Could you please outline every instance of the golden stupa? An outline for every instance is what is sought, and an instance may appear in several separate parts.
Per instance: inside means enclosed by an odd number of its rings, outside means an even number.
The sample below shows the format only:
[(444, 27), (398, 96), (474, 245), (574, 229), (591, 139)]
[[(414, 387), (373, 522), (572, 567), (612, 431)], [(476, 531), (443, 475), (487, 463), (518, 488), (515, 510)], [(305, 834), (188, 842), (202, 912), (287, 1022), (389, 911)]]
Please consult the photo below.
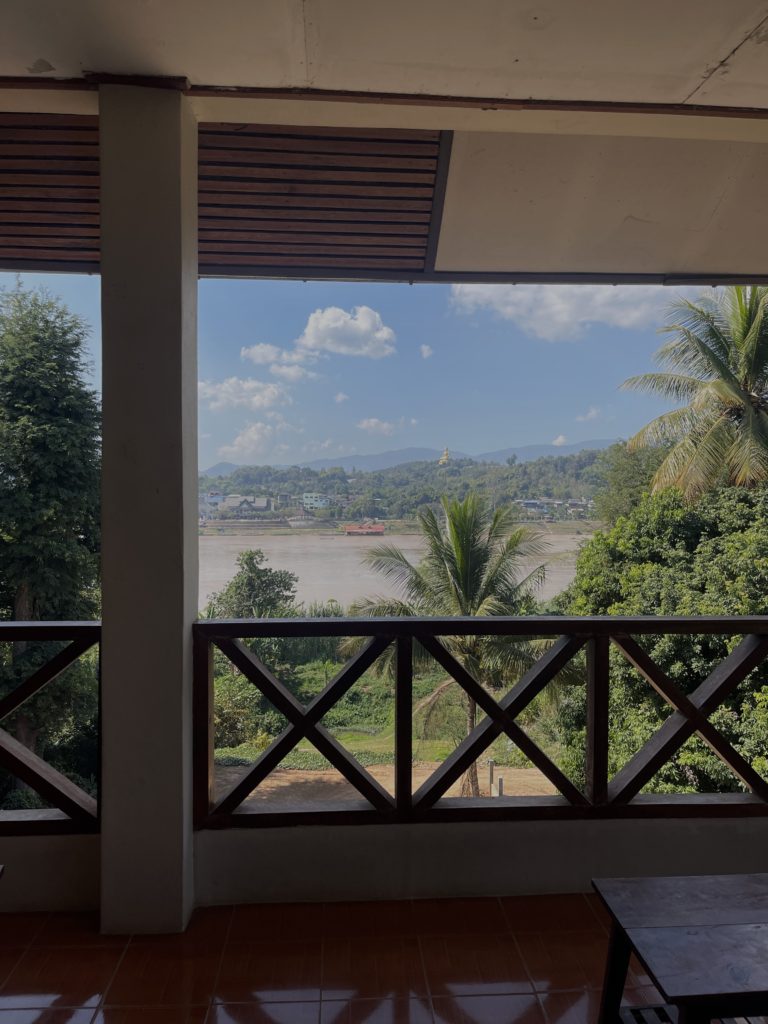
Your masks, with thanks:
[(443, 452), (438, 461), (438, 465), (443, 466), (447, 465), (450, 461), (450, 456), (449, 449), (446, 447)]

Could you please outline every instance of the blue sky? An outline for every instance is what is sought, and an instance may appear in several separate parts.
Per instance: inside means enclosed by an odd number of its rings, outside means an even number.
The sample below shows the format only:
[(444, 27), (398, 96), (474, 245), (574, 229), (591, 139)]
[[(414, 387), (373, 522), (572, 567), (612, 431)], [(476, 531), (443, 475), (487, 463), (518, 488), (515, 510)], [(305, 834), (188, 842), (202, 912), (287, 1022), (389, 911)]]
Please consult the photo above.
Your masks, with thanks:
[[(473, 454), (510, 446), (628, 436), (667, 407), (655, 399), (618, 390), (625, 377), (651, 369), (666, 306), (676, 293), (659, 287), (360, 284), (205, 280), (200, 283), (199, 337), (200, 467), (224, 460), (239, 463), (292, 463), (343, 454), (368, 453), (412, 446), (447, 447)], [(43, 284), (91, 323), (94, 382), (99, 376), (99, 278), (70, 275), (23, 275), (26, 285)], [(0, 275), (0, 286), (13, 286), (14, 275)]]

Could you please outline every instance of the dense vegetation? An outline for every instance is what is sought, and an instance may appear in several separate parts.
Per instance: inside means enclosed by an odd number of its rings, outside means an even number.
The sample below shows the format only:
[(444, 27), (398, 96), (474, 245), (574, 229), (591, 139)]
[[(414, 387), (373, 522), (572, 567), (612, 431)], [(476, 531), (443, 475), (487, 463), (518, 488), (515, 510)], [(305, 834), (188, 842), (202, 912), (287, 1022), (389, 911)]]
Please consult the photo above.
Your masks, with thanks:
[(481, 463), (468, 459), (454, 461), (443, 467), (433, 462), (408, 463), (380, 471), (348, 473), (340, 468), (320, 470), (298, 467), (282, 468), (267, 466), (241, 467), (225, 478), (200, 477), (201, 494), (213, 489), (224, 493), (270, 495), (315, 492), (333, 497), (350, 498), (353, 502), (344, 508), (344, 515), (350, 517), (380, 516), (400, 519), (414, 516), (420, 508), (438, 504), (442, 498), (462, 500), (472, 493), (485, 498), (496, 506), (508, 505), (516, 500), (535, 499), (545, 496), (556, 500), (591, 499), (598, 491), (604, 478), (606, 453), (596, 451), (585, 451), (563, 456), (546, 456), (523, 464), (510, 459), (509, 464)]
[[(45, 292), (17, 289), (0, 295), (0, 619), (86, 620), (98, 616), (99, 486), (99, 409), (96, 397), (84, 382), (84, 347), (88, 326)], [(86, 787), (93, 789), (97, 751), (97, 691), (94, 656), (82, 659), (23, 705), (5, 724), (23, 744)], [(55, 654), (60, 644), (27, 642), (0, 649), (0, 696), (8, 692)], [(41, 805), (38, 796), (5, 774), (0, 779), (0, 802), (4, 807)]]

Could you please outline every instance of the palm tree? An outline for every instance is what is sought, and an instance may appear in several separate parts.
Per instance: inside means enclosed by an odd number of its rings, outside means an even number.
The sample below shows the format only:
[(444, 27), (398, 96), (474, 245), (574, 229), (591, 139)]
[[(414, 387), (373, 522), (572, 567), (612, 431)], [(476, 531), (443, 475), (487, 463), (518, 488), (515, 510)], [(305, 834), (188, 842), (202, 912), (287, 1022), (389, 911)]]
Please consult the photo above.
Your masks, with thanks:
[(652, 480), (654, 491), (675, 485), (690, 499), (718, 485), (729, 484), (750, 487), (768, 481), (768, 287), (728, 286), (718, 296), (701, 298), (698, 303), (680, 300), (670, 307), (670, 324), (663, 330), (675, 336), (658, 350), (655, 359), (665, 372), (644, 374), (625, 380), (623, 387), (652, 393), (688, 403), (653, 420), (630, 440), (629, 449), (665, 444), (671, 447)]
[[(531, 591), (544, 577), (543, 565), (526, 574), (522, 564), (543, 553), (545, 546), (534, 530), (516, 525), (510, 508), (494, 509), (472, 492), (463, 501), (442, 499), (442, 517), (429, 508), (419, 511), (419, 527), (426, 543), (426, 554), (420, 563), (414, 566), (400, 549), (392, 545), (379, 545), (368, 553), (365, 562), (396, 586), (401, 596), (397, 599), (376, 597), (356, 603), (353, 614), (373, 616), (492, 616), (521, 614), (531, 610)], [(444, 637), (442, 642), (470, 674), (483, 685), (494, 686), (511, 677), (517, 678), (535, 659), (531, 643), (513, 637)], [(463, 779), (463, 793), (479, 796), (477, 768), (474, 764)], [(467, 734), (476, 727), (477, 705), (462, 691), (466, 712)], [(428, 700), (433, 703), (454, 683), (450, 679), (435, 690)]]

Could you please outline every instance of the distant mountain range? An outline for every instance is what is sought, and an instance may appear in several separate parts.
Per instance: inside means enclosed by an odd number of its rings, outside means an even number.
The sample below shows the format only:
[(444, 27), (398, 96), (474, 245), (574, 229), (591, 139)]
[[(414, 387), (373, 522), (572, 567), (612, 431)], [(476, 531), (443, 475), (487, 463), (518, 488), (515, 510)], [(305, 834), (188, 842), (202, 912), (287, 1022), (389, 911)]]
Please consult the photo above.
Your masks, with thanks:
[[(382, 470), (406, 463), (421, 461), (436, 461), (443, 453), (439, 449), (411, 447), (367, 455), (360, 454), (333, 458), (320, 459), (299, 464), (304, 467), (317, 470), (340, 467), (349, 472), (356, 470), (367, 472)], [(512, 447), (471, 456), (461, 452), (451, 450), (451, 458), (460, 459), (471, 458), (478, 462), (504, 463), (514, 455), (521, 462), (531, 461), (546, 456), (573, 454), (584, 450), (602, 450), (616, 443), (616, 439), (594, 439), (578, 443), (561, 445), (543, 444)], [(201, 476), (228, 476), (241, 466), (231, 463), (221, 462), (201, 472)]]

